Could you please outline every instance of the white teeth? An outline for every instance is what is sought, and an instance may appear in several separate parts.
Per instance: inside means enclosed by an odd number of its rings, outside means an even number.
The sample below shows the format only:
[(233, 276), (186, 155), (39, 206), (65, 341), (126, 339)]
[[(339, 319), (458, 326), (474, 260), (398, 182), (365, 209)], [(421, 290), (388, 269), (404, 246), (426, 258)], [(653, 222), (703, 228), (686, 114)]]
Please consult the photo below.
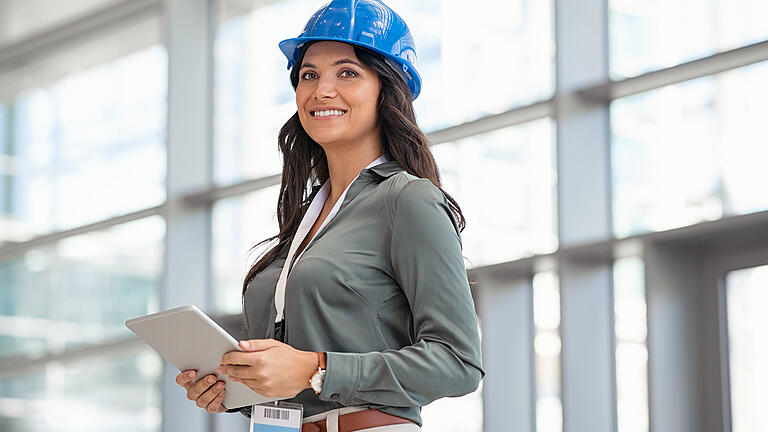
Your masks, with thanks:
[(327, 110), (325, 111), (314, 111), (313, 114), (315, 116), (322, 116), (341, 115), (345, 113), (346, 112), (339, 110)]

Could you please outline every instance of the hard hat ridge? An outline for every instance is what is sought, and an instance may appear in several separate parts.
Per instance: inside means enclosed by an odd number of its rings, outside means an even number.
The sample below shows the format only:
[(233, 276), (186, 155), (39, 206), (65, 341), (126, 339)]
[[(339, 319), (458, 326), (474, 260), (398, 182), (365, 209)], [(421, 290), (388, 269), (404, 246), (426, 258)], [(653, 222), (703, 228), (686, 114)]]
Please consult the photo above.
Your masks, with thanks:
[(416, 69), (416, 52), (413, 38), (404, 20), (380, 0), (332, 0), (314, 13), (307, 22), (302, 32), (298, 37), (284, 40), (279, 43), (279, 47), (288, 60), (288, 70), (297, 62), (303, 45), (309, 41), (328, 40), (344, 42), (363, 47), (383, 55), (388, 62), (408, 84), (414, 99), (419, 95), (421, 88), (421, 79)]

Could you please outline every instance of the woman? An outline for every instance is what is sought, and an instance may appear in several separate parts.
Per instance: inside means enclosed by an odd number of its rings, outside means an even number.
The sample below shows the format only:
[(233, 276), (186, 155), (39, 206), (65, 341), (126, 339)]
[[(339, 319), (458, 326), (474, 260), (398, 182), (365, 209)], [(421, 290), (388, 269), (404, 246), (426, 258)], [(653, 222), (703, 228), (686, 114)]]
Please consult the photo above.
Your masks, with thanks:
[[(279, 234), (262, 242), (279, 241), (252, 266), (243, 284), (244, 319), (251, 340), (240, 342), (246, 352), (225, 353), (219, 372), (265, 396), (276, 397), (303, 405), (303, 431), (381, 431), (420, 431), (421, 407), (441, 397), (463, 395), (475, 390), (484, 375), (476, 317), (462, 257), (460, 233), (465, 223), (457, 203), (440, 188), (440, 177), (425, 136), (417, 126), (412, 103), (421, 89), (420, 78), (414, 67), (416, 53), (406, 24), (380, 0), (335, 1), (317, 11), (300, 37), (281, 42), (281, 48), (289, 59), (290, 79), (296, 93), (297, 111), (282, 128), (278, 137), (285, 164), (278, 203)], [(196, 382), (194, 371), (184, 371), (176, 380), (189, 391), (187, 397), (210, 412), (220, 412), (224, 391), (213, 374)], [(250, 416), (249, 407), (234, 410)], [(316, 184), (308, 194), (307, 184)]]

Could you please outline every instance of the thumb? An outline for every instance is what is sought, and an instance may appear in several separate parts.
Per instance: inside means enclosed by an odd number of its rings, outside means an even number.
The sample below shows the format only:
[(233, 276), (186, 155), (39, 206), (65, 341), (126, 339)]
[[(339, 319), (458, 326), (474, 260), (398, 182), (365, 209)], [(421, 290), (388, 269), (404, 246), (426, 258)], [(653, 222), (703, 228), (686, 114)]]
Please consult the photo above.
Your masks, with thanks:
[(246, 351), (260, 351), (277, 346), (278, 346), (282, 343), (273, 339), (252, 339), (250, 340), (246, 340), (240, 341), (239, 345)]

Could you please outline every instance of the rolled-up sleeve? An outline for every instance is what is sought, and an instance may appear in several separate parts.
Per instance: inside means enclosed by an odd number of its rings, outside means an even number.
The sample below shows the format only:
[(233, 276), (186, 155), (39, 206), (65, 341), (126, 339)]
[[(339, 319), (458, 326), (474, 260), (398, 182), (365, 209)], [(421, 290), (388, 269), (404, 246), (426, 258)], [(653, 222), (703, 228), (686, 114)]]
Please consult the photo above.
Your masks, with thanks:
[(474, 391), (485, 374), (483, 369), (477, 319), (463, 260), (458, 226), (442, 193), (427, 178), (408, 181), (401, 189), (395, 202), (391, 220), (392, 225), (390, 255), (394, 276), (408, 300), (413, 318), (415, 344), (396, 350), (362, 353), (327, 352), (326, 378), (319, 399), (334, 401), (347, 405), (370, 403), (392, 406), (424, 406), (439, 398), (464, 395)]

